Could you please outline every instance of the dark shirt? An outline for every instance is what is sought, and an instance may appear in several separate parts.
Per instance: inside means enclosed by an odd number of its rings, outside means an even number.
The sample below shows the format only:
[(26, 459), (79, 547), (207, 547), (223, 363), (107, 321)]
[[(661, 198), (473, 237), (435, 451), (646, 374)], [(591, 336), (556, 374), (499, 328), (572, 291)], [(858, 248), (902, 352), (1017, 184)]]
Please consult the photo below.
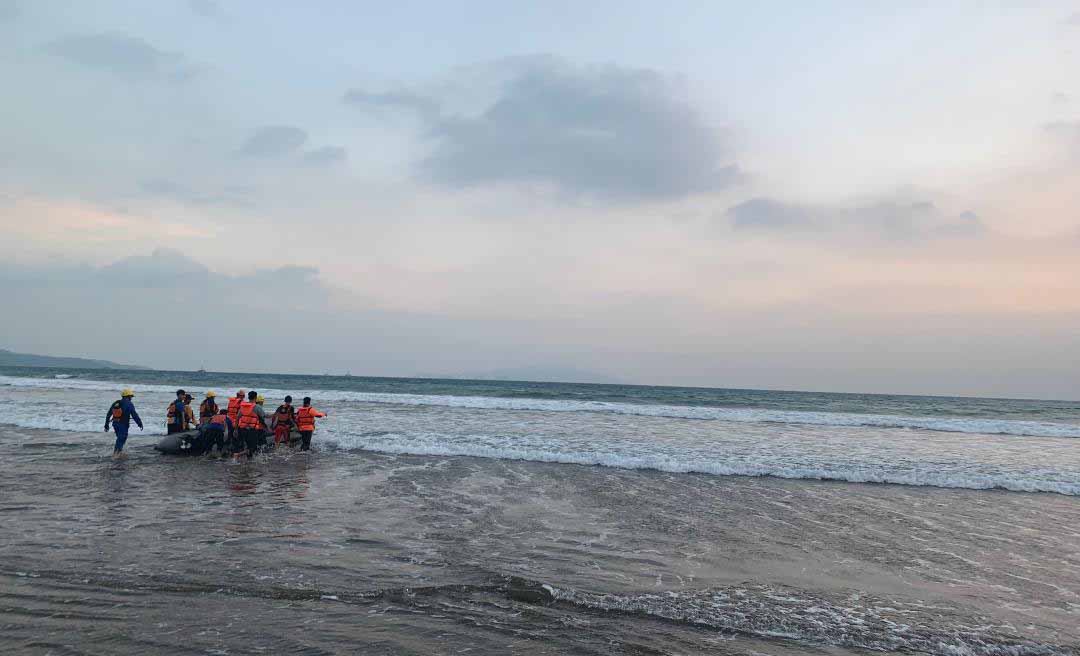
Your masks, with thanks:
[(185, 404), (182, 400), (178, 399), (174, 402), (175, 412), (173, 419), (169, 423), (178, 424), (176, 423), (183, 424), (185, 419)]
[(124, 398), (119, 401), (120, 407), (123, 412), (122, 418), (114, 421), (112, 417), (113, 406), (110, 406), (106, 416), (106, 429), (112, 423), (114, 424), (129, 425), (131, 420), (134, 419), (137, 425), (143, 429), (143, 424), (133, 404), (130, 399)]

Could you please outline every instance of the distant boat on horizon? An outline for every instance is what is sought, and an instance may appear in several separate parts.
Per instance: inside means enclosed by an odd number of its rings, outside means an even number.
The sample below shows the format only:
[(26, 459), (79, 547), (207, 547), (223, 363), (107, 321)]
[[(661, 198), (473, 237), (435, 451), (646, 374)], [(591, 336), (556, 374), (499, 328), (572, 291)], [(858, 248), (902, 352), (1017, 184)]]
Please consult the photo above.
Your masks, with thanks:
[(200, 367), (196, 372), (197, 373), (207, 373), (207, 372), (204, 367)]

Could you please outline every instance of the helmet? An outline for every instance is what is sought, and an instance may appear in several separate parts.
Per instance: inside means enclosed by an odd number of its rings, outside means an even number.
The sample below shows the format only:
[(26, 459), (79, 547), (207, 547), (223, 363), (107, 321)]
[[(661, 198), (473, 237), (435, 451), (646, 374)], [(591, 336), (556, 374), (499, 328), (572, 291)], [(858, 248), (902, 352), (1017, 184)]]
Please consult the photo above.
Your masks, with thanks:
[(134, 391), (130, 388), (126, 388), (122, 390), (121, 394), (122, 398), (130, 397), (134, 397), (135, 395)]
[(265, 400), (263, 396), (262, 395), (258, 395), (256, 399), (256, 403), (263, 403)]
[(206, 397), (209, 398), (215, 398), (217, 394), (213, 391), (207, 391), (206, 393)]

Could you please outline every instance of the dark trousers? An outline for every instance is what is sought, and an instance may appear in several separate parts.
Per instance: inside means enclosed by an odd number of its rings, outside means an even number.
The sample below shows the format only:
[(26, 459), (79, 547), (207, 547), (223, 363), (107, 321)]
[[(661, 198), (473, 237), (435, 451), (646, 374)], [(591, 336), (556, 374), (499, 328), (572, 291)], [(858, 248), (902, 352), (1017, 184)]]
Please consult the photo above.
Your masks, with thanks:
[(184, 431), (184, 427), (183, 423), (171, 423), (167, 425), (167, 434), (172, 434)]
[(129, 424), (123, 423), (113, 423), (113, 429), (116, 436), (116, 440), (114, 446), (114, 452), (121, 452), (128, 437), (129, 428)]
[(261, 427), (250, 429), (239, 429), (240, 441), (245, 445), (248, 455), (252, 456), (260, 450), (266, 443), (265, 432)]
[(308, 451), (310, 447), (313, 431), (305, 431), (301, 430), (300, 433), (302, 441), (301, 446), (301, 450)]
[(220, 452), (225, 451), (224, 436), (224, 430), (205, 429), (203, 433), (203, 439), (206, 452), (211, 451), (216, 445)]
[(247, 446), (246, 435), (247, 429), (235, 429), (233, 436), (230, 440), (231, 444), (231, 450), (233, 454), (245, 453), (247, 450)]

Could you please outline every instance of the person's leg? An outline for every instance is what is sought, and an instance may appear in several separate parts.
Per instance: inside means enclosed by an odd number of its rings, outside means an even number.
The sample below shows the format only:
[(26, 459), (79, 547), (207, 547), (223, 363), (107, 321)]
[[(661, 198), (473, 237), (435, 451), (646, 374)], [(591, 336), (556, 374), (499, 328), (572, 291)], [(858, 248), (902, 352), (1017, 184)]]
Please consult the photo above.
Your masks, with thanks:
[(232, 441), (232, 452), (235, 459), (239, 460), (240, 456), (246, 453), (247, 448), (245, 438), (245, 429), (236, 429), (234, 433), (234, 437)]
[(313, 433), (313, 431), (301, 431), (300, 434), (302, 439), (301, 450), (306, 451), (310, 450), (310, 445)]
[(118, 453), (122, 451), (128, 437), (128, 432), (129, 426), (125, 424), (120, 424), (114, 423), (113, 426), (116, 437), (114, 448), (114, 453)]

